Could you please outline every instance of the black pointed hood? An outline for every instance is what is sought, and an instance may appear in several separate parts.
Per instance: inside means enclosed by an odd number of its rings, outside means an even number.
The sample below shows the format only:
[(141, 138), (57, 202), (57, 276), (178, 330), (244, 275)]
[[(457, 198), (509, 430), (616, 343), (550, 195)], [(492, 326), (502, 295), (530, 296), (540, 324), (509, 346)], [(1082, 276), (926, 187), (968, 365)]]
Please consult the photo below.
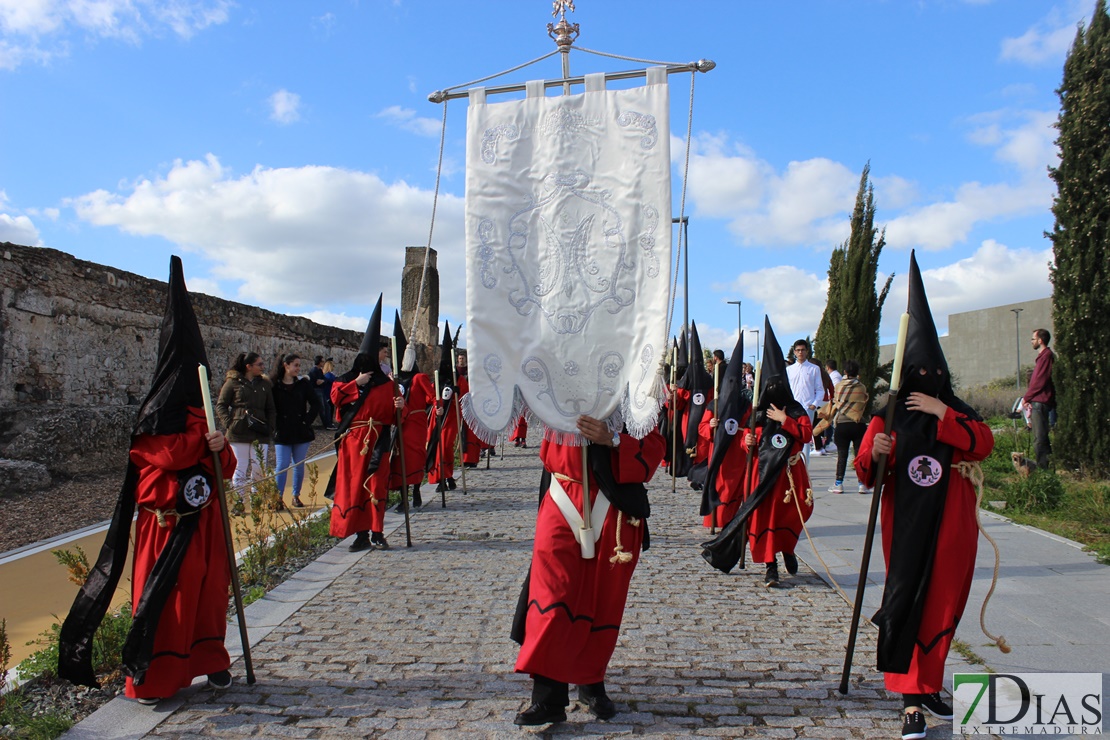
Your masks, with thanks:
[(440, 358), (438, 367), (439, 377), (439, 382), (441, 387), (452, 385), (453, 371), (452, 351), (454, 347), (448, 322), (445, 319), (444, 326), (444, 331), (441, 343), (441, 347)]
[(684, 436), (687, 452), (692, 458), (695, 454), (699, 427), (705, 411), (713, 397), (713, 377), (705, 368), (705, 361), (696, 327), (696, 322), (691, 322), (689, 352), (689, 363), (683, 378), (677, 385), (690, 393), (690, 402)]
[(702, 491), (701, 516), (709, 515), (721, 502), (717, 488), (717, 477), (729, 449), (739, 434), (743, 434), (744, 430), (742, 426), (745, 416), (750, 408), (750, 398), (745, 392), (743, 367), (744, 345), (742, 331), (739, 336), (724, 374), (720, 379), (720, 391), (717, 400), (716, 412), (718, 424), (713, 437), (713, 446)]
[[(935, 396), (952, 397), (951, 376), (939, 339), (914, 252), (911, 251), (908, 281), (908, 312), (910, 317), (903, 361), (903, 377), (898, 394), (899, 398), (906, 398), (911, 392), (920, 391)], [(927, 371), (923, 377), (919, 372), (923, 369)]]
[(380, 293), (377, 302), (370, 318), (357, 354), (350, 370), (339, 378), (342, 382), (348, 382), (364, 372), (371, 372), (375, 374), (369, 383), (372, 387), (388, 380), (381, 371), (381, 367), (378, 358), (380, 349), (382, 345), (381, 324), (382, 306), (382, 296)]
[(763, 357), (760, 368), (760, 386), (758, 390), (758, 410), (765, 411), (771, 403), (780, 408), (784, 408), (794, 400), (790, 387), (786, 369), (785, 357), (768, 318), (765, 314)]
[(679, 336), (677, 341), (678, 353), (678, 357), (676, 369), (676, 377), (681, 381), (685, 374), (689, 363), (689, 354), (687, 346), (687, 331), (685, 326)]
[(197, 369), (200, 364), (209, 367), (204, 344), (183, 276), (182, 262), (178, 256), (171, 256), (166, 307), (159, 334), (158, 357), (153, 380), (147, 396), (140, 408), (132, 434), (167, 434), (185, 432), (187, 407), (202, 408), (203, 404)]

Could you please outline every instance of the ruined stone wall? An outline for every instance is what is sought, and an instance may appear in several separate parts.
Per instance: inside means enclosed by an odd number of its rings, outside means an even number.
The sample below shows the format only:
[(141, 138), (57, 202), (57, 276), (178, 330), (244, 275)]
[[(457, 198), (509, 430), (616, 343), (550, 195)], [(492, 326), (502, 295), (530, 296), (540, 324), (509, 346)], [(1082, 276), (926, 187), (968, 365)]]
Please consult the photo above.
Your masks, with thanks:
[[(166, 283), (76, 258), (55, 250), (0, 243), (0, 457), (43, 464), (52, 474), (65, 476), (121, 468), (125, 461), (130, 429), (138, 406), (148, 390), (156, 358), (159, 326), (165, 309)], [(307, 358), (302, 371), (307, 373), (314, 355), (334, 356), (338, 369), (350, 367), (363, 333), (344, 330), (193, 292), (192, 301), (205, 340), (215, 395), (238, 352), (255, 350), (265, 358), (268, 372), (278, 354), (293, 352)]]

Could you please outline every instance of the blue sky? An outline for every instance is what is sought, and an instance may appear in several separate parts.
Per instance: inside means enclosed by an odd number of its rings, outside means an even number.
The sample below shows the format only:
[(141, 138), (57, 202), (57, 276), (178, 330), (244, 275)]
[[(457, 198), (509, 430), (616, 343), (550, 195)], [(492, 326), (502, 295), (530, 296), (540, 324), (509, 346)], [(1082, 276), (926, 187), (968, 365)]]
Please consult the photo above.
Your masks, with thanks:
[[(160, 0), (0, 0), (0, 240), (46, 247), (164, 280), (170, 253), (183, 255), (190, 289), (361, 330), (379, 292), (397, 305), (403, 246), (427, 243), (444, 106), (427, 102), (427, 93), (501, 71), (552, 51), (546, 31), (552, 5), (546, 0), (490, 0), (474, 3), (421, 0)], [(691, 4), (647, 0), (580, 0), (568, 19), (581, 25), (580, 47), (670, 63), (712, 58), (718, 67), (696, 78), (686, 210), (690, 220), (690, 311), (707, 347), (732, 348), (740, 299), (745, 328), (760, 328), (766, 311), (782, 341), (814, 332), (824, 307), (829, 254), (845, 237), (861, 170), (870, 160), (879, 223), (888, 229), (880, 271), (897, 273), (882, 332), (889, 337), (904, 302), (909, 249), (916, 247), (940, 330), (946, 331), (946, 314), (1051, 295), (1048, 272), (1053, 185), (1045, 169), (1055, 162), (1054, 129), (1062, 64), (1079, 22), (1092, 13), (1095, 0), (814, 0), (802, 3), (710, 0)], [(465, 101), (448, 103), (443, 173), (434, 240), (443, 277), (441, 313), (455, 324), (464, 318), (463, 233)], [(671, 76), (674, 212), (679, 212), (690, 85), (689, 74)], [(643, 66), (574, 51), (572, 73), (620, 70)], [(501, 81), (559, 77), (559, 61), (553, 57)]]

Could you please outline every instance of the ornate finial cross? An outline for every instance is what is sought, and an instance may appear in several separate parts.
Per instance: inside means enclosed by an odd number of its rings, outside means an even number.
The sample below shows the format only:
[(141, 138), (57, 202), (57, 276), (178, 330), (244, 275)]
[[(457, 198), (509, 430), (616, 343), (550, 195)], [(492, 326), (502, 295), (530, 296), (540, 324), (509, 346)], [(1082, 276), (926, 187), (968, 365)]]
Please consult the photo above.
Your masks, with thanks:
[(556, 43), (557, 47), (565, 54), (567, 53), (580, 33), (579, 24), (571, 24), (566, 21), (565, 14), (567, 10), (575, 12), (574, 0), (554, 0), (552, 16), (561, 16), (558, 24), (549, 23), (547, 27), (549, 35)]
[(562, 15), (565, 20), (565, 13), (568, 11), (575, 12), (574, 0), (554, 0), (552, 13), (553, 17)]

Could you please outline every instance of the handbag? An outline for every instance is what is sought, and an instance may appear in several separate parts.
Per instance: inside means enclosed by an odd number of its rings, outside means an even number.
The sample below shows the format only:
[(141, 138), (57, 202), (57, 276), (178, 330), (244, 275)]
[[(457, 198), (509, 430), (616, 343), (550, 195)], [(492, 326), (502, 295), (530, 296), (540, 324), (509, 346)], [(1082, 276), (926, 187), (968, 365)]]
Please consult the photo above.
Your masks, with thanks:
[(245, 411), (245, 419), (248, 429), (253, 432), (262, 436), (267, 437), (271, 436), (271, 429), (268, 423), (255, 417), (250, 411)]

